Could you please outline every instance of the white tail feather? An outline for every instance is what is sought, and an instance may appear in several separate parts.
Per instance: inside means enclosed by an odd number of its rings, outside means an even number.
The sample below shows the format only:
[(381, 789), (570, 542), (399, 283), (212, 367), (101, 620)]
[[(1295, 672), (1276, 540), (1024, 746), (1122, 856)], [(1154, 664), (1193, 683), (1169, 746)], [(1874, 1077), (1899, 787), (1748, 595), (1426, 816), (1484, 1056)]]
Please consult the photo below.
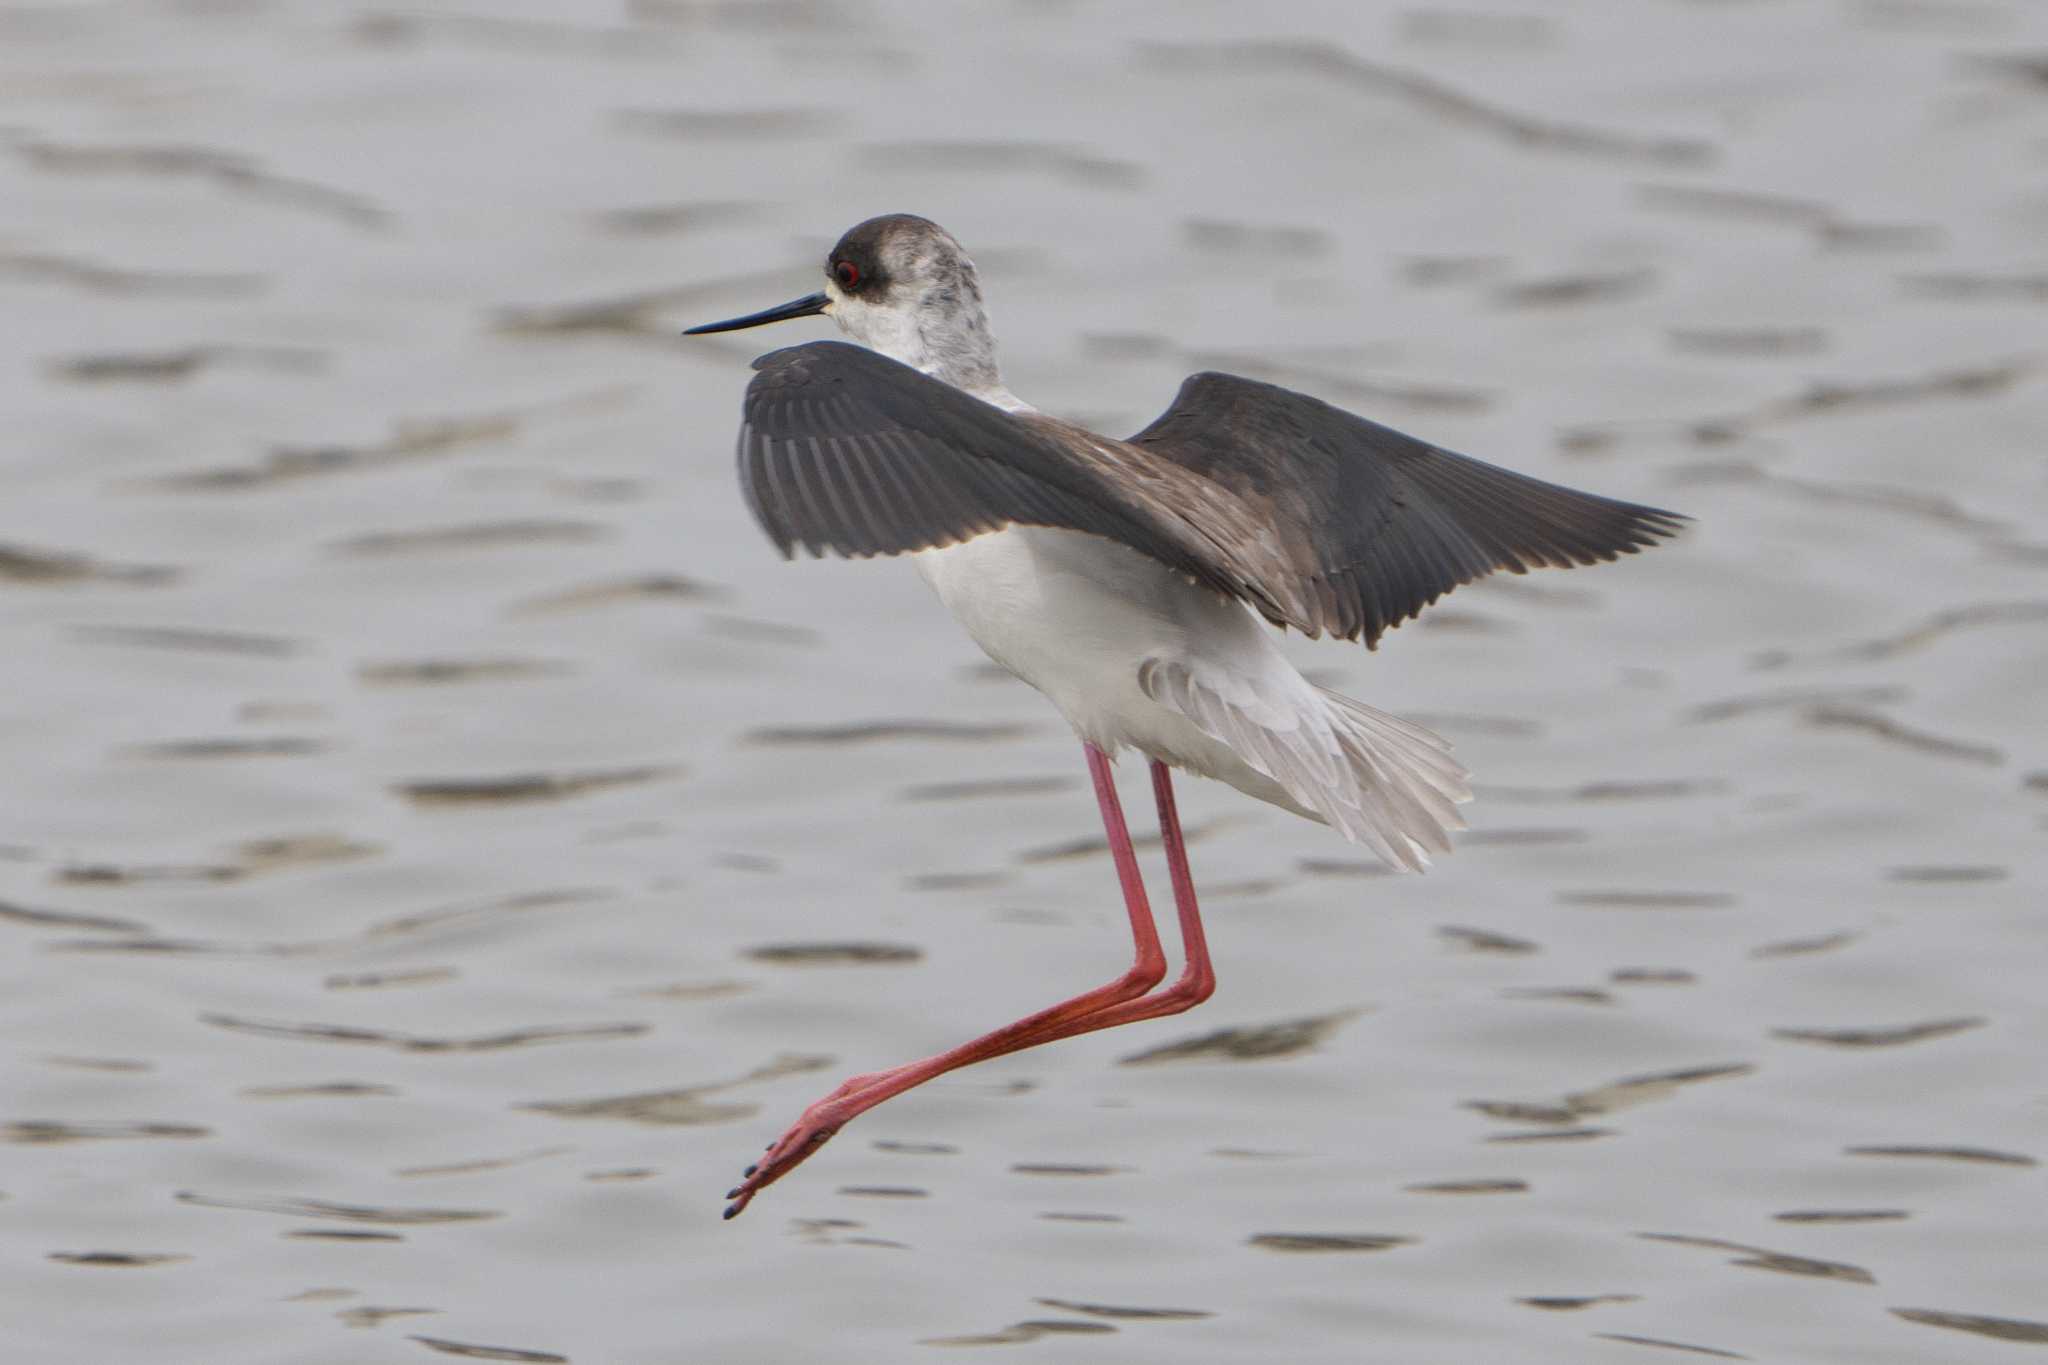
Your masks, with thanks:
[(1465, 769), (1449, 756), (1450, 745), (1432, 732), (1327, 690), (1315, 688), (1304, 706), (1278, 706), (1239, 679), (1196, 672), (1183, 662), (1155, 657), (1145, 660), (1139, 671), (1139, 685), (1152, 699), (1181, 714), (1350, 840), (1372, 848), (1393, 867), (1420, 872), (1431, 854), (1451, 851), (1450, 831), (1465, 828), (1455, 806), (1472, 798)]

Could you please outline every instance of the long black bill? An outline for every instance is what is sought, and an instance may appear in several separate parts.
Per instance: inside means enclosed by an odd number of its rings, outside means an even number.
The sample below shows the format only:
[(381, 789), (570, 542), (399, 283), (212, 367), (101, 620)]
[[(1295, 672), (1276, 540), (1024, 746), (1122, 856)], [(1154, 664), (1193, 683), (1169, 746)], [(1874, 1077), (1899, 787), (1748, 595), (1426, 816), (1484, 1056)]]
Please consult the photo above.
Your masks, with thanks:
[(820, 314), (828, 307), (829, 299), (825, 293), (818, 292), (770, 309), (736, 318), (686, 329), (683, 335), (696, 335), (744, 329), (781, 321)]

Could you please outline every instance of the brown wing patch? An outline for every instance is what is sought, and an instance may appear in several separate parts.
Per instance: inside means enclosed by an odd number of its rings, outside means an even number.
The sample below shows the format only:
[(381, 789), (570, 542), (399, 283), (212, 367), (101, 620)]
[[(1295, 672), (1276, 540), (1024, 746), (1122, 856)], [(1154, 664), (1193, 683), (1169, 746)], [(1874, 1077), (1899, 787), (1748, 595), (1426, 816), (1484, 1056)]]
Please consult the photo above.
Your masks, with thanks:
[(1379, 636), (1457, 586), (1498, 570), (1520, 573), (1541, 566), (1567, 567), (1611, 560), (1671, 536), (1687, 519), (1678, 514), (1580, 492), (1464, 457), (1277, 386), (1209, 371), (1187, 379), (1170, 409), (1128, 444), (1179, 469), (1246, 508), (1260, 533), (1230, 536), (1222, 545), (1225, 565), (1290, 606), (1275, 622), (1376, 644)]

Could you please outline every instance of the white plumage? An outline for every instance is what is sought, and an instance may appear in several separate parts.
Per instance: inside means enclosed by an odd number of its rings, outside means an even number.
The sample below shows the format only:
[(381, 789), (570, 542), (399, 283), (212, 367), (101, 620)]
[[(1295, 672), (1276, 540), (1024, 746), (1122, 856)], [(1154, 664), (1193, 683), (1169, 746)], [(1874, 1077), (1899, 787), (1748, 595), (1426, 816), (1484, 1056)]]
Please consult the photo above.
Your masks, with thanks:
[(1471, 798), (1465, 774), (1437, 735), (1309, 683), (1278, 648), (1272, 631), (1242, 606), (1119, 544), (1087, 533), (1015, 526), (915, 556), (917, 568), (952, 614), (992, 659), (1047, 696), (1082, 738), (1111, 754), (1126, 746), (1331, 826), (1402, 869), (1421, 870), (1432, 853), (1449, 853), (1449, 831), (1465, 827), (1454, 806)]

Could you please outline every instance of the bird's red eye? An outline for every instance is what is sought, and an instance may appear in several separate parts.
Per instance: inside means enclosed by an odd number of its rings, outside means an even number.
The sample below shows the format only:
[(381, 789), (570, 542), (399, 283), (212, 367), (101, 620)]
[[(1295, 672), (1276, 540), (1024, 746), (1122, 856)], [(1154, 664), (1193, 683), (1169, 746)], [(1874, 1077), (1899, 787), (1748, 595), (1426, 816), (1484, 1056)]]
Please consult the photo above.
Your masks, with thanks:
[(834, 277), (842, 288), (851, 289), (857, 286), (861, 278), (861, 274), (857, 266), (850, 261), (842, 260), (834, 264), (833, 271)]

